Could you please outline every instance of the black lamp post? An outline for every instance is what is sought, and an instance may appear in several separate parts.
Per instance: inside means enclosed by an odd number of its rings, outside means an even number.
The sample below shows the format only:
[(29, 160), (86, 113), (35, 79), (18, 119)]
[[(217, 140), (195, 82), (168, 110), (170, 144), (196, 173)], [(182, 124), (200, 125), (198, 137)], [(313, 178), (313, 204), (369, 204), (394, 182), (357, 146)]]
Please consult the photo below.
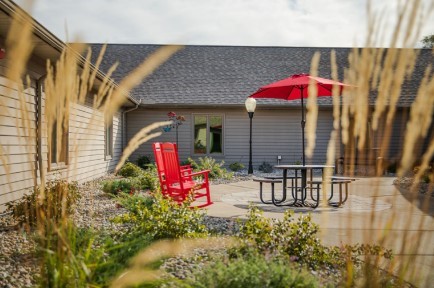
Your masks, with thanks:
[(249, 161), (248, 174), (253, 174), (252, 157), (252, 120), (256, 106), (256, 100), (253, 98), (247, 98), (245, 102), (245, 106), (249, 116), (250, 120), (250, 133), (249, 152)]

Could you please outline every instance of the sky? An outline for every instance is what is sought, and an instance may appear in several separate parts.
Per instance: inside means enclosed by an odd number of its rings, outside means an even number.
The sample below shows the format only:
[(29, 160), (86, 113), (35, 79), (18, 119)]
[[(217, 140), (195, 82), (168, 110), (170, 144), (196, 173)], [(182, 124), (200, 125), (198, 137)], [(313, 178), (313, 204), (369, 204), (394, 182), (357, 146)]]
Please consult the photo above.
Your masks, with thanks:
[[(60, 39), (64, 41), (80, 41), (90, 43), (170, 44), (203, 45), (275, 46), (318, 47), (342, 47), (365, 46), (368, 17), (366, 0), (35, 0), (31, 9), (26, 4), (29, 0), (14, 0), (17, 4), (24, 8), (39, 22)], [(398, 0), (372, 0), (373, 11), (378, 15), (383, 27), (395, 27)], [(434, 13), (431, 13), (420, 32), (419, 41), (423, 36), (434, 34)], [(389, 47), (392, 31), (386, 28), (385, 32), (375, 33), (381, 36), (374, 46)], [(432, 4), (432, 0), (422, 0), (424, 6)]]

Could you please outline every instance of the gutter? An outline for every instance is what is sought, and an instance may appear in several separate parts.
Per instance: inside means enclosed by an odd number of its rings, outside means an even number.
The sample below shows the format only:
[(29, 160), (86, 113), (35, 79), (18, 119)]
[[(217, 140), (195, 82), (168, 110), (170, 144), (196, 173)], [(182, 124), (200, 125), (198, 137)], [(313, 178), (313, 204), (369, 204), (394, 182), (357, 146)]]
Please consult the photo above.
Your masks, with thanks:
[(126, 113), (127, 113), (131, 112), (135, 110), (139, 107), (141, 103), (141, 99), (137, 102), (136, 100), (135, 102), (136, 106), (130, 109), (123, 112), (122, 113), (122, 128), (123, 126), (122, 133), (122, 150), (124, 150), (126, 146), (126, 137), (127, 139), (126, 131), (126, 126), (127, 128), (126, 121)]

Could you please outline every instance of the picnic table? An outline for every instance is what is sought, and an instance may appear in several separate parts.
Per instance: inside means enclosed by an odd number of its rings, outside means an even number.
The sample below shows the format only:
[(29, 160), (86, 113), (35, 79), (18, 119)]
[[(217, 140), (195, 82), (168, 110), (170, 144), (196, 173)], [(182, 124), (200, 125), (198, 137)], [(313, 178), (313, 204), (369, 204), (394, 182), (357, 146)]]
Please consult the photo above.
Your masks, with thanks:
[[(319, 170), (321, 173), (321, 177), (325, 180), (324, 169), (334, 169), (334, 165), (275, 165), (274, 168), (283, 170), (283, 181), (282, 198), (286, 200), (287, 194), (288, 171), (293, 169), (296, 178), (298, 178), (299, 172), (301, 175), (301, 180), (300, 187), (298, 181), (291, 181), (296, 184), (290, 187), (292, 192), (293, 201), (289, 203), (283, 203), (283, 200), (279, 203), (273, 201), (273, 204), (277, 206), (304, 206), (316, 208), (319, 203), (319, 189), (317, 189), (317, 199), (311, 197), (314, 204), (309, 203), (306, 201), (307, 197), (307, 190), (308, 186), (307, 179), (309, 173), (310, 181), (313, 181), (313, 170)], [(300, 198), (297, 197), (300, 192)]]

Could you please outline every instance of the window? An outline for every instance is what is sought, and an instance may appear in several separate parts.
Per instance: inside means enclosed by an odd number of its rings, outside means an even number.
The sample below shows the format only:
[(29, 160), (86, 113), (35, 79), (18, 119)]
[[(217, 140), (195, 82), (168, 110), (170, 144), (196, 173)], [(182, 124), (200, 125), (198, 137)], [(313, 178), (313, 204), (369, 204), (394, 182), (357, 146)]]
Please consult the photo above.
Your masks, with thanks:
[(219, 115), (194, 115), (194, 154), (223, 154), (223, 116)]
[(108, 160), (112, 159), (113, 155), (113, 117), (107, 118), (109, 117), (105, 117), (105, 159)]
[(62, 168), (67, 165), (68, 153), (68, 125), (63, 125), (68, 120), (64, 119), (62, 121), (54, 120), (51, 133), (51, 140), (49, 150), (49, 170), (53, 170)]

